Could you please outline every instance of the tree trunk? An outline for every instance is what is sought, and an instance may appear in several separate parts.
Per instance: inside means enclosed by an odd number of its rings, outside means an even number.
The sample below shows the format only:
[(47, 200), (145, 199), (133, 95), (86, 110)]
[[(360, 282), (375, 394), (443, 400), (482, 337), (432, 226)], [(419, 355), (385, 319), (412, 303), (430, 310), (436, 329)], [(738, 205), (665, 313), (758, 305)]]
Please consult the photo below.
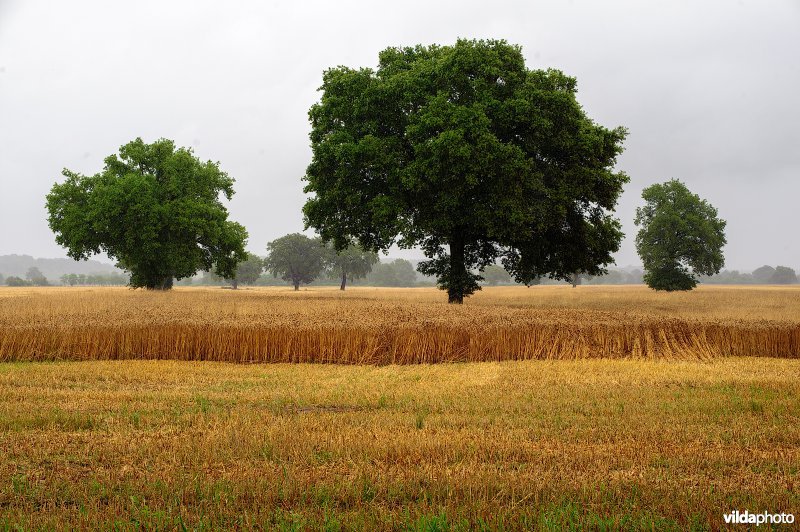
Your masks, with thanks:
[(299, 281), (293, 281), (294, 289), (294, 291), (299, 291), (299, 287), (300, 283)]
[(452, 304), (463, 304), (465, 283), (466, 284), (467, 273), (465, 265), (465, 245), (463, 239), (459, 236), (454, 236), (450, 241), (449, 245), (450, 249), (450, 267), (448, 283), (448, 302)]
[(146, 288), (152, 290), (166, 291), (172, 289), (174, 280), (172, 276), (171, 276), (156, 280), (148, 281)]
[(343, 272), (342, 275), (341, 281), (340, 290), (344, 291), (346, 286), (347, 277), (345, 272)]
[(231, 283), (232, 285), (232, 289), (234, 289), (234, 290), (238, 289), (238, 280), (234, 278)]

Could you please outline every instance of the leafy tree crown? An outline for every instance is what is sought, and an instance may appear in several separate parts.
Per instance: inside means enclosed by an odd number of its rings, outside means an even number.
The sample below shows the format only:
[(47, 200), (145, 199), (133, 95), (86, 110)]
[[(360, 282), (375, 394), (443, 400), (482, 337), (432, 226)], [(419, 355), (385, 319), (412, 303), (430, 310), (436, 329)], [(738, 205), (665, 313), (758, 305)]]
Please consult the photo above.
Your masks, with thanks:
[(452, 46), (389, 48), (380, 53), (378, 69), (337, 67), (324, 72), (321, 101), (310, 109), (313, 157), (306, 173), (306, 192), (313, 194), (304, 207), (306, 224), (342, 250), (354, 239), (364, 248), (377, 252), (397, 243), (404, 248), (420, 246), (429, 260), (418, 265), (419, 272), (437, 276), (441, 287), (448, 290), (451, 301), (458, 302), (478, 288), (481, 270), (499, 259), (517, 281), (529, 283), (544, 275), (566, 280), (577, 270), (593, 275), (603, 273), (622, 237), (619, 221), (610, 216), (628, 176), (612, 170), (626, 133), (623, 128), (607, 129), (590, 120), (576, 100), (576, 80), (556, 70), (528, 70), (519, 47), (500, 41), (460, 40)]
[(103, 171), (89, 177), (64, 169), (65, 182), (53, 186), (47, 197), (48, 220), (59, 244), (67, 248), (68, 255), (77, 260), (86, 259), (95, 254), (103, 252), (118, 260), (120, 266), (130, 272), (130, 285), (134, 287), (170, 288), (173, 278), (181, 279), (216, 266), (221, 276), (232, 277), (237, 263), (245, 259), (246, 230), (240, 224), (228, 220), (228, 213), (219, 196), (231, 200), (234, 180), (221, 170), (218, 163), (198, 160), (189, 148), (176, 148), (172, 140), (162, 139), (148, 145), (138, 138), (120, 148), (119, 153), (106, 157)]
[(646, 203), (636, 211), (635, 224), (641, 227), (636, 237), (636, 247), (645, 268), (644, 281), (652, 288), (663, 290), (689, 290), (697, 286), (697, 275), (712, 275), (718, 273), (725, 264), (722, 249), (726, 242), (724, 230), (727, 223), (718, 217), (718, 212), (713, 206), (692, 192), (680, 181), (674, 179), (662, 184), (654, 184), (643, 191), (642, 196)]

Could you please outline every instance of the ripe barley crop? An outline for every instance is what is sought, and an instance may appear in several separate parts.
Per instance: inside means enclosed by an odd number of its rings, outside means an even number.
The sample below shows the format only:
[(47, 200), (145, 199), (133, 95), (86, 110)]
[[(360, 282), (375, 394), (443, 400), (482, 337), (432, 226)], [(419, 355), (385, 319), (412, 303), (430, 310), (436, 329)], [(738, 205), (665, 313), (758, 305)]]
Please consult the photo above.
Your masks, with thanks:
[(732, 356), (800, 357), (800, 290), (792, 288), (707, 288), (686, 294), (658, 294), (641, 287), (533, 287), (488, 288), (461, 306), (446, 305), (443, 294), (435, 289), (353, 289), (343, 292), (318, 287), (297, 293), (283, 289), (224, 290), (214, 289), (178, 289), (167, 294), (121, 289), (0, 289), (0, 361), (40, 360), (149, 359), (206, 360), (237, 362), (294, 362), (396, 364), (471, 361), (608, 358), (703, 359)]

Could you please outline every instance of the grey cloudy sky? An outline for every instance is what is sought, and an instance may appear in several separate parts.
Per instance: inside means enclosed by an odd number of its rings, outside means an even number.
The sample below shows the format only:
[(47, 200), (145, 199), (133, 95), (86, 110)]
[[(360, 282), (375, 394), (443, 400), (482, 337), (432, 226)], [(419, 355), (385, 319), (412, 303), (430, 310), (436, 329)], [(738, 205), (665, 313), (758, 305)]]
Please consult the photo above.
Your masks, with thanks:
[[(616, 258), (619, 265), (637, 264), (632, 218), (644, 186), (676, 177), (716, 206), (728, 223), (727, 267), (748, 270), (768, 262), (800, 268), (798, 209), (800, 194), (800, 11), (799, 1), (642, 2), (551, 1), (545, 2), (374, 2), (202, 2), (96, 1), (53, 2), (0, 0), (0, 254), (23, 253), (44, 257), (65, 256), (47, 227), (43, 198), (64, 167), (84, 173), (99, 172), (103, 158), (137, 135), (149, 142), (163, 136), (192, 147), (200, 158), (217, 160), (236, 181), (237, 194), (229, 206), (233, 218), (249, 228), (249, 250), (263, 254), (267, 241), (302, 228), (302, 176), (309, 161), (307, 110), (317, 99), (323, 69), (335, 65), (376, 66), (378, 52), (389, 46), (454, 42), (458, 38), (502, 38), (522, 46), (529, 68), (556, 67), (578, 78), (579, 99), (591, 117), (605, 126), (626, 125), (631, 132), (618, 166), (632, 177), (617, 211), (628, 236)], [(391, 253), (396, 256), (421, 256), (416, 252)]]

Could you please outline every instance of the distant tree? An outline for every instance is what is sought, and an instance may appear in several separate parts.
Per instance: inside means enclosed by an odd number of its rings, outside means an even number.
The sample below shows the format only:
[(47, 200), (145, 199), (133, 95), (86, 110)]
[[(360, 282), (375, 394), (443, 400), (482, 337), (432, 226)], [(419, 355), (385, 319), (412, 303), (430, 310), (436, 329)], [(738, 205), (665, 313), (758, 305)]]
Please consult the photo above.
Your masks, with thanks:
[(305, 222), (342, 250), (354, 237), (363, 248), (375, 251), (388, 250), (396, 241), (402, 247), (420, 246), (428, 259), (417, 266), (419, 273), (436, 276), (450, 303), (460, 303), (479, 288), (480, 272), (499, 259), (518, 282), (528, 283), (544, 275), (566, 281), (576, 270), (599, 275), (622, 239), (620, 224), (611, 214), (628, 176), (613, 169), (627, 131), (623, 128), (606, 129), (589, 118), (576, 99), (576, 80), (556, 70), (528, 70), (520, 47), (501, 41), (460, 40), (451, 46), (389, 48), (380, 53), (378, 69), (337, 67), (324, 72), (321, 101), (310, 108), (312, 159), (306, 174), (306, 192), (314, 194), (304, 206)]
[(486, 284), (489, 286), (495, 286), (499, 284), (508, 284), (513, 282), (510, 274), (500, 265), (493, 264), (485, 267), (482, 275)]
[(34, 286), (48, 286), (49, 284), (47, 279), (38, 268), (34, 266), (29, 268), (26, 274), (26, 279)]
[(769, 281), (772, 284), (796, 284), (798, 280), (795, 270), (791, 268), (783, 266), (777, 266), (774, 272)]
[(206, 286), (221, 285), (225, 280), (213, 271), (203, 271), (201, 277), (200, 284)]
[(577, 287), (577, 286), (582, 284), (583, 277), (585, 277), (585, 275), (580, 273), (581, 272), (577, 272), (573, 273), (569, 280), (573, 288)]
[(237, 265), (236, 274), (231, 281), (233, 289), (237, 289), (239, 283), (246, 285), (252, 285), (256, 283), (264, 269), (264, 262), (261, 258), (254, 254), (248, 253), (246, 259)]
[(372, 285), (376, 286), (397, 287), (408, 287), (416, 285), (417, 279), (416, 273), (412, 264), (408, 260), (402, 259), (396, 259), (389, 263), (379, 263), (374, 266), (368, 278), (368, 282)]
[(84, 176), (66, 169), (62, 172), (66, 180), (53, 186), (47, 198), (50, 228), (56, 233), (56, 242), (67, 248), (69, 256), (76, 260), (86, 259), (101, 251), (118, 260), (121, 267), (131, 272), (130, 286), (151, 289), (170, 289), (174, 280), (193, 276), (200, 270), (209, 270), (215, 265), (222, 276), (233, 276), (237, 263), (246, 258), (244, 249), (247, 233), (242, 225), (228, 220), (228, 212), (219, 199), (221, 194), (229, 200), (233, 194), (233, 179), (219, 169), (218, 163), (200, 161), (190, 149), (176, 148), (172, 141), (163, 138), (149, 145), (138, 138), (120, 148), (119, 154), (106, 157), (103, 171), (93, 176)]
[(16, 276), (8, 276), (5, 281), (7, 286), (12, 287), (21, 287), (32, 286), (31, 282)]
[(599, 276), (594, 276), (588, 279), (588, 284), (599, 285), (610, 285), (625, 284), (627, 277), (624, 271), (616, 269), (610, 269), (606, 274)]
[(756, 283), (769, 283), (776, 271), (776, 269), (769, 265), (765, 265), (758, 268), (752, 272), (752, 276)]
[(319, 238), (311, 238), (299, 233), (294, 233), (274, 240), (267, 245), (268, 255), (265, 261), (265, 269), (275, 277), (280, 277), (284, 280), (291, 282), (295, 290), (299, 290), (300, 283), (308, 284), (312, 282), (324, 269), (325, 248)]
[(697, 285), (697, 275), (712, 275), (719, 272), (724, 264), (722, 249), (726, 242), (724, 231), (727, 222), (718, 218), (717, 211), (712, 205), (689, 191), (682, 182), (674, 179), (665, 183), (652, 185), (643, 191), (642, 196), (646, 202), (645, 206), (637, 208), (635, 222), (637, 226), (641, 226), (636, 238), (636, 247), (645, 267), (644, 282), (655, 290), (690, 290)]
[(366, 251), (357, 245), (352, 244), (338, 253), (333, 246), (328, 246), (328, 253), (326, 259), (329, 276), (336, 277), (341, 280), (340, 289), (345, 290), (347, 282), (366, 277), (371, 271), (374, 265), (379, 262), (377, 253)]
[(0, 276), (0, 285), (3, 285), (5, 283), (5, 279), (3, 275), (1, 273)]
[(627, 284), (641, 284), (645, 281), (643, 279), (644, 273), (641, 269), (634, 269), (629, 272), (628, 273), (626, 281)]

